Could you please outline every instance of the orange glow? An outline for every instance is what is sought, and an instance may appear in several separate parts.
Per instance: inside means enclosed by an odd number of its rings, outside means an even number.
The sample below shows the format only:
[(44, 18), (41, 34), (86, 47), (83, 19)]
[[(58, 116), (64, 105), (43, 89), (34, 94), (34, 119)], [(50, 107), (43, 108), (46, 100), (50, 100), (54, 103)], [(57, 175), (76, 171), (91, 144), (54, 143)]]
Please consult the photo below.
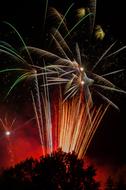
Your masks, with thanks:
[[(69, 100), (64, 101), (61, 95), (55, 97), (56, 100), (54, 102), (54, 97), (52, 98), (53, 100), (48, 103), (48, 102), (45, 97), (43, 102), (44, 106), (44, 111), (42, 111), (42, 115), (40, 119), (39, 112), (39, 110), (38, 112), (35, 104), (34, 106), (35, 111), (41, 142), (43, 155), (49, 154), (53, 151), (57, 150), (57, 148), (61, 147), (63, 151), (68, 153), (74, 151), (78, 156), (78, 158), (84, 158), (84, 157), (92, 139), (102, 119), (108, 108), (108, 105), (104, 105), (96, 106), (92, 105), (90, 98), (90, 96), (88, 102), (85, 102), (84, 97), (82, 93), (79, 94), (79, 95), (69, 99)], [(41, 118), (43, 119), (42, 123), (44, 124), (42, 126), (41, 124)]]

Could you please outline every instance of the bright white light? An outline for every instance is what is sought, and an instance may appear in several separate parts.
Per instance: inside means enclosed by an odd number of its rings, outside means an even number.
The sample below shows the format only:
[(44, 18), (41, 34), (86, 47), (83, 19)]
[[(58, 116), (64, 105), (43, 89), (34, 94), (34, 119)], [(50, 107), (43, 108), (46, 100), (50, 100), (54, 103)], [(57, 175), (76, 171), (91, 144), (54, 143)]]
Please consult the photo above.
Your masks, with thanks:
[(82, 79), (81, 84), (84, 85), (84, 81)]
[(12, 133), (9, 131), (7, 131), (5, 132), (6, 136), (8, 136)]
[(82, 67), (80, 67), (80, 71), (84, 71), (84, 68)]

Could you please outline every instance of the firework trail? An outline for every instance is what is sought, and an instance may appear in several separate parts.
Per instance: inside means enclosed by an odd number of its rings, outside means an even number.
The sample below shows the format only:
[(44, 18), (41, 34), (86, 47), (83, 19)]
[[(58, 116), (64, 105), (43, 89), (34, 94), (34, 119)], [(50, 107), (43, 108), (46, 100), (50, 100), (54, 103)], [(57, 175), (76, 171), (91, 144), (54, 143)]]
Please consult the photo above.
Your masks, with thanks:
[(90, 7), (89, 11), (92, 13), (93, 13), (90, 18), (90, 30), (92, 34), (93, 32), (95, 23), (96, 11), (96, 7), (97, 1), (95, 0), (89, 0), (89, 7)]
[(90, 110), (91, 122), (87, 111), (86, 105), (83, 100), (82, 102), (83, 94), (78, 97), (79, 96), (77, 96), (73, 98), (69, 101), (64, 102), (60, 107), (61, 113), (59, 113), (59, 131), (60, 129), (59, 136), (59, 147), (62, 147), (63, 151), (68, 152), (76, 151), (75, 152), (79, 158), (83, 158), (84, 157), (88, 147), (95, 132), (101, 120), (105, 113), (108, 108), (108, 106), (104, 106), (102, 105), (98, 107), (93, 107), (91, 111)]
[[(1, 70), (0, 73), (13, 72), (19, 72), (20, 74), (10, 88), (6, 97), (10, 94), (13, 89), (23, 80), (32, 80), (35, 88), (31, 91), (32, 101), (42, 147), (42, 154), (45, 155), (55, 150), (60, 147), (66, 152), (70, 152), (75, 151), (80, 159), (84, 156), (88, 147), (105, 113), (110, 105), (118, 109), (119, 108), (100, 91), (102, 90), (106, 91), (106, 90), (124, 93), (126, 92), (118, 88), (111, 82), (104, 77), (124, 71), (122, 69), (105, 74), (101, 76), (94, 72), (96, 68), (103, 59), (107, 57), (112, 56), (117, 53), (126, 48), (125, 46), (114, 52), (110, 52), (115, 44), (114, 42), (103, 54), (94, 65), (92, 69), (88, 71), (81, 59), (81, 51), (77, 42), (75, 46), (75, 53), (73, 53), (66, 41), (73, 31), (82, 21), (88, 17), (91, 13), (81, 18), (81, 19), (73, 28), (69, 30), (65, 22), (65, 17), (72, 6), (72, 4), (67, 11), (64, 18), (59, 12), (53, 8), (50, 9), (50, 14), (58, 19), (59, 24), (56, 29), (54, 25), (50, 31), (50, 47), (52, 44), (55, 48), (56, 53), (34, 47), (26, 46), (23, 40), (18, 32), (10, 23), (5, 23), (14, 30), (23, 44), (23, 48), (18, 52), (9, 44), (2, 41), (0, 44), (0, 52), (5, 54), (20, 64), (16, 67)], [(106, 102), (99, 106), (95, 106), (92, 99), (92, 89)], [(64, 37), (60, 31), (61, 27), (64, 32)], [(56, 97), (53, 96), (52, 89), (55, 93)]]
[(13, 119), (10, 123), (8, 120), (6, 115), (3, 121), (0, 117), (0, 121), (1, 127), (0, 127), (3, 131), (4, 129), (5, 134), (3, 135), (7, 137), (6, 138), (8, 143), (8, 150), (10, 157), (10, 162), (13, 166), (14, 164), (14, 159), (13, 146), (11, 140), (11, 134), (12, 136), (14, 126), (16, 119)]

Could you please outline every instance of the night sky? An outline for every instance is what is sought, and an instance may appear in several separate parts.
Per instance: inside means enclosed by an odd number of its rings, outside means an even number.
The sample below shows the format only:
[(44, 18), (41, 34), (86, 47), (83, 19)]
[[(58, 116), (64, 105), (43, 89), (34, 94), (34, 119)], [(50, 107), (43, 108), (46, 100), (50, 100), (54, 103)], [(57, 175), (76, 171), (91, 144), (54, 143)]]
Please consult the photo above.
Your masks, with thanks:
[[(126, 156), (125, 152), (126, 142), (125, 138), (126, 130), (126, 121), (125, 114), (126, 96), (118, 94), (113, 97), (114, 100), (120, 108), (119, 112), (111, 108), (109, 110), (105, 116), (102, 122), (91, 143), (87, 153), (87, 160), (97, 166), (104, 177), (104, 173), (108, 175), (114, 175), (116, 172), (115, 179), (122, 171), (122, 176), (126, 169)], [(2, 2), (0, 2), (0, 41), (4, 35), (9, 38), (10, 33), (1, 33), (4, 32), (3, 21), (7, 21), (14, 25), (20, 33), (27, 44), (38, 47), (43, 47), (44, 45), (42, 42), (43, 38), (42, 34), (43, 30), (42, 20), (43, 16), (43, 12), (45, 5), (43, 0), (33, 1), (22, 1), (20, 0), (15, 3), (14, 1), (5, 0)], [(125, 35), (126, 31), (125, 26), (126, 14), (124, 10), (124, 2), (119, 1), (120, 3), (114, 1), (108, 2), (104, 0), (98, 0), (97, 6), (96, 23), (101, 25), (107, 31), (109, 30), (108, 36), (110, 33), (116, 41), (125, 45), (126, 41), (126, 37)], [(16, 126), (20, 126), (32, 116), (32, 106), (28, 103), (32, 100), (24, 95), (21, 95), (22, 89), (17, 90), (17, 93), (20, 94), (16, 101), (14, 93), (12, 93), (12, 97), (8, 98), (8, 102), (3, 103), (2, 98), (5, 90), (1, 83), (0, 85), (1, 89), (0, 96), (1, 97), (0, 104), (0, 112), (2, 119), (4, 114), (4, 113), (8, 113), (10, 121), (11, 116), (18, 117), (18, 122), (16, 119)], [(16, 161), (19, 161), (25, 158), (31, 154), (34, 155), (39, 156), (40, 147), (39, 142), (35, 137), (39, 134), (36, 133), (32, 122), (32, 127), (30, 124), (26, 124), (28, 130), (17, 130), (14, 134), (16, 137), (16, 143), (14, 139), (12, 141), (14, 152), (16, 152), (17, 147), (23, 146), (27, 148), (26, 150), (22, 150), (22, 154), (16, 153), (15, 154)], [(48, 5), (54, 6), (60, 11), (64, 12), (73, 1), (71, 0), (50, 0)], [(2, 167), (7, 161), (7, 153), (5, 153), (7, 148), (5, 140), (1, 131), (0, 145), (1, 149), (0, 158), (0, 163)], [(124, 73), (121, 79), (116, 78), (118, 86), (126, 90), (126, 78)], [(125, 64), (126, 56), (126, 50), (121, 55), (119, 60), (123, 61), (119, 64), (124, 68), (126, 68)], [(74, 9), (85, 6), (84, 0), (76, 0)], [(38, 146), (38, 150), (34, 153), (33, 149), (36, 149)], [(109, 41), (107, 45), (110, 45)], [(121, 56), (124, 56), (123, 60)], [(10, 84), (7, 82), (8, 86)], [(27, 101), (24, 99), (27, 98)], [(13, 105), (17, 104), (18, 106)], [(11, 103), (7, 103), (11, 101)]]

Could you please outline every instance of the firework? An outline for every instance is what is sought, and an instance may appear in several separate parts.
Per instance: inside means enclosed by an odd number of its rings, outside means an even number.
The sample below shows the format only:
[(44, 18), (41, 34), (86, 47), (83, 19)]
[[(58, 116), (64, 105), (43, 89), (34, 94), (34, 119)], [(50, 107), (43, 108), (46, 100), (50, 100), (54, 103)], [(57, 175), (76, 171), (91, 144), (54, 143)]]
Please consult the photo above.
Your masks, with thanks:
[(89, 98), (87, 104), (84, 99), (84, 95), (85, 94), (81, 93), (77, 96), (75, 96), (64, 102), (64, 98), (62, 96), (61, 89), (58, 90), (60, 91), (53, 91), (52, 93), (48, 94), (50, 92), (46, 92), (48, 93), (42, 96), (42, 93), (41, 95), (41, 100), (40, 104), (41, 104), (40, 108), (38, 108), (38, 102), (37, 102), (32, 94), (34, 110), (35, 112), (37, 124), (41, 141), (43, 155), (49, 154), (53, 151), (57, 150), (58, 147), (62, 148), (62, 150), (66, 152), (70, 152), (74, 151), (78, 156), (78, 158), (83, 158), (85, 155), (89, 145), (101, 121), (109, 106), (110, 105), (90, 106), (90, 100)]
[(95, 35), (96, 39), (98, 39), (103, 40), (105, 36), (105, 32), (103, 30), (100, 25), (97, 25), (95, 28)]
[[(56, 53), (34, 47), (26, 46), (23, 40), (18, 32), (11, 24), (7, 23), (16, 33), (23, 44), (23, 48), (18, 52), (9, 44), (5, 42), (1, 42), (0, 48), (0, 52), (5, 54), (20, 64), (16, 67), (1, 70), (0, 73), (13, 72), (18, 72), (19, 75), (8, 91), (6, 98), (11, 92), (21, 81), (31, 79), (34, 85), (34, 88), (31, 92), (32, 101), (37, 125), (41, 142), (43, 155), (50, 153), (60, 147), (66, 152), (70, 152), (75, 151), (79, 158), (84, 157), (88, 147), (109, 105), (111, 105), (118, 109), (118, 107), (101, 92), (101, 89), (105, 91), (107, 90), (125, 93), (126, 92), (118, 88), (111, 82), (105, 78), (105, 76), (112, 75), (124, 71), (122, 69), (105, 74), (101, 76), (94, 72), (99, 63), (105, 58), (113, 55), (126, 48), (123, 47), (112, 53), (109, 52), (115, 44), (114, 42), (103, 54), (93, 66), (92, 69), (88, 70), (87, 69), (82, 61), (81, 52), (78, 43), (75, 44), (75, 50), (74, 54), (67, 43), (67, 39), (78, 25), (92, 13), (85, 15), (69, 30), (65, 22), (65, 17), (72, 6), (71, 4), (64, 17), (53, 8), (49, 10), (51, 15), (56, 17), (59, 23), (58, 28), (52, 27), (51, 29), (50, 38), (51, 36), (50, 45), (54, 45)], [(99, 106), (93, 104), (92, 89), (107, 103)], [(63, 36), (60, 31), (61, 26), (63, 28), (64, 36)], [(10, 136), (10, 131), (6, 130), (6, 135)], [(56, 96), (55, 99), (52, 91), (53, 86), (53, 91)]]
[(4, 128), (5, 134), (6, 136), (10, 136), (12, 132), (14, 125), (14, 124), (16, 120), (17, 119), (13, 119), (12, 122), (8, 122), (7, 116), (6, 115), (4, 120), (3, 121), (0, 117), (0, 123), (1, 123), (3, 130)]
[(0, 127), (3, 131), (4, 129), (4, 136), (6, 137), (8, 144), (8, 150), (10, 157), (10, 162), (13, 166), (14, 164), (14, 158), (13, 147), (12, 149), (13, 146), (11, 140), (11, 134), (12, 136), (14, 126), (16, 119), (13, 119), (10, 123), (8, 120), (6, 115), (3, 121), (0, 117), (0, 119), (1, 127)]
[(60, 105), (62, 109), (61, 110), (59, 114), (59, 140), (59, 147), (62, 147), (63, 151), (67, 152), (71, 152), (73, 151), (77, 154), (79, 158), (83, 158), (85, 155), (92, 138), (100, 122), (108, 107), (109, 106), (104, 106), (102, 105), (98, 107), (92, 107), (94, 108), (90, 110), (90, 116), (89, 118), (89, 114), (87, 111), (87, 106), (82, 100), (83, 95), (80, 95), (82, 96), (72, 98), (69, 102), (67, 100), (64, 104)]

